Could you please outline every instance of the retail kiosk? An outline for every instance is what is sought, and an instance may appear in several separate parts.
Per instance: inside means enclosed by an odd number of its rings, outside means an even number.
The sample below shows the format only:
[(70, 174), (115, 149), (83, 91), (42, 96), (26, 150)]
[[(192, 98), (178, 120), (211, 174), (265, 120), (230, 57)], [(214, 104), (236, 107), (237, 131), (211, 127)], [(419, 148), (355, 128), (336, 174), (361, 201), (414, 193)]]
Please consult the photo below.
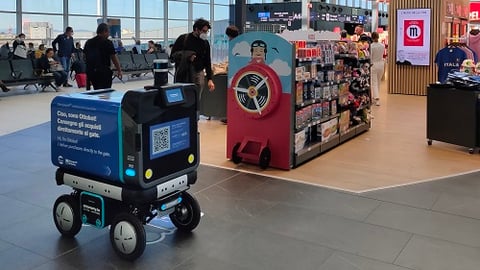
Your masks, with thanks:
[(257, 164), (264, 169), (269, 166), (282, 169), (290, 169), (303, 163), (363, 132), (370, 128), (369, 109), (370, 103), (369, 72), (369, 60), (367, 56), (360, 60), (356, 44), (351, 54), (339, 51), (338, 35), (324, 35), (311, 31), (300, 31), (289, 34), (287, 30), (282, 36), (265, 32), (247, 32), (230, 41), (227, 102), (227, 157), (235, 163), (246, 162)]

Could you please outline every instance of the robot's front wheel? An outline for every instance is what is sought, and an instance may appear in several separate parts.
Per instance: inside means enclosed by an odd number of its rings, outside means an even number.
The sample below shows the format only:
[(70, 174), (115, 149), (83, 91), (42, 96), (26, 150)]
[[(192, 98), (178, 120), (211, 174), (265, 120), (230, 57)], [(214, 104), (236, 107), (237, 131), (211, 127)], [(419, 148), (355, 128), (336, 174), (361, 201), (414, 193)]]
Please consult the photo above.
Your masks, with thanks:
[(114, 250), (121, 257), (127, 260), (133, 261), (142, 255), (145, 249), (146, 245), (146, 235), (145, 230), (141, 221), (136, 217), (132, 214), (128, 213), (120, 213), (114, 217), (111, 225), (110, 232), (110, 240)]
[(201, 216), (201, 212), (199, 204), (197, 200), (193, 196), (186, 192), (184, 192), (181, 197), (182, 197), (182, 201), (176, 207), (173, 213), (170, 214), (170, 218), (173, 224), (177, 227), (179, 231), (184, 232), (189, 232), (196, 228), (200, 221)]
[(53, 209), (53, 214), (54, 222), (58, 230), (63, 236), (68, 237), (73, 237), (80, 231), (82, 224), (80, 213), (80, 209), (78, 200), (74, 196), (70, 195), (61, 195), (55, 202)]

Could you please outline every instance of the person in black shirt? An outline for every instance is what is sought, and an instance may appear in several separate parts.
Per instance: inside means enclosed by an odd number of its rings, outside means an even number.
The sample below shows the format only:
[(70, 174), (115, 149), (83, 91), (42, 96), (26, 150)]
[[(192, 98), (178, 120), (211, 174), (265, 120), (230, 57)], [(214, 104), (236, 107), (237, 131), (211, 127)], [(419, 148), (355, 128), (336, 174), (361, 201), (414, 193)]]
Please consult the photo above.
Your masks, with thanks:
[[(214, 91), (215, 87), (212, 79), (213, 71), (212, 73), (211, 62), (210, 45), (207, 39), (209, 30), (211, 29), (210, 23), (206, 20), (202, 19), (197, 19), (194, 23), (193, 28), (193, 32), (179, 36), (175, 42), (171, 51), (171, 56), (174, 60), (177, 52), (181, 53), (186, 51), (193, 52), (193, 54), (190, 59), (193, 66), (194, 72), (193, 81), (199, 90), (199, 96), (201, 96), (205, 83), (205, 74), (206, 72), (207, 85), (210, 91)], [(178, 67), (178, 61), (176, 61), (176, 70)]]
[(85, 44), (84, 48), (84, 52), (86, 60), (86, 68), (87, 80), (90, 81), (94, 89), (102, 89), (111, 88), (112, 85), (113, 73), (109, 66), (112, 61), (116, 69), (118, 79), (122, 79), (122, 70), (115, 52), (114, 44), (108, 39), (109, 35), (109, 29), (107, 23), (100, 23), (97, 28), (97, 36), (88, 40)]

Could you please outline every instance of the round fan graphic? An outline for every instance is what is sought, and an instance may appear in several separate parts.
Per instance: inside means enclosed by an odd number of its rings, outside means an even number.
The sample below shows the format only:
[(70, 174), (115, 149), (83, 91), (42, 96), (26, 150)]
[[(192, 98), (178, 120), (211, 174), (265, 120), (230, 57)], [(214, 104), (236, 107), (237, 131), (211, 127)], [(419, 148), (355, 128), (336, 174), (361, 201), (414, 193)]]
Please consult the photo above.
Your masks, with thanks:
[(264, 117), (274, 110), (281, 96), (281, 83), (277, 74), (268, 66), (262, 63), (251, 63), (238, 71), (235, 75), (232, 82), (232, 87), (238, 104), (250, 117), (257, 118)]

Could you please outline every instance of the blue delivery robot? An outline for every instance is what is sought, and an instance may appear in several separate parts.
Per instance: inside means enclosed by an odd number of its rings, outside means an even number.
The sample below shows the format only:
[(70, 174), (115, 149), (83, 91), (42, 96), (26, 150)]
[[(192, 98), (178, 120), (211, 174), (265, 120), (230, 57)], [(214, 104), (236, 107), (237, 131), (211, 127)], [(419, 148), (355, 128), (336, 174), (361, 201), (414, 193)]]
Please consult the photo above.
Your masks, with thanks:
[(179, 231), (190, 231), (196, 228), (200, 220), (201, 211), (197, 200), (186, 191), (196, 182), (199, 159), (198, 113), (196, 87), (191, 84), (174, 84), (148, 89), (143, 89), (121, 92), (109, 89), (62, 95), (54, 98), (51, 104), (51, 155), (52, 163), (57, 166), (56, 181), (58, 185), (67, 185), (73, 188), (72, 193), (60, 196), (54, 204), (53, 215), (55, 225), (63, 236), (73, 237), (80, 231), (82, 224), (89, 224), (101, 229), (110, 225), (110, 239), (115, 252), (121, 257), (128, 260), (134, 260), (141, 256), (146, 246), (146, 234), (143, 226), (157, 216), (168, 215)]

